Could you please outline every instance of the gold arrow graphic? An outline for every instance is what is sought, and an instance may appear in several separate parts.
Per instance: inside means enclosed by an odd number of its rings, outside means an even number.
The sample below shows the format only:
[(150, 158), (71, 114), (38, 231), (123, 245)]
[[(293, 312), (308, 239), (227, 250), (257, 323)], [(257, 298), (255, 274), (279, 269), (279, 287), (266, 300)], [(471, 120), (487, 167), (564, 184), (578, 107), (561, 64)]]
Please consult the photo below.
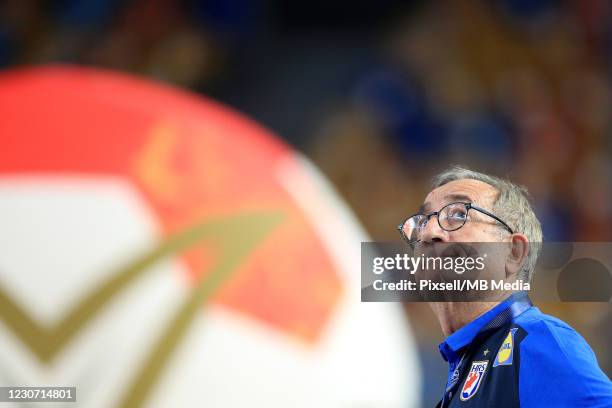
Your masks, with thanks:
[(155, 263), (169, 256), (177, 254), (205, 240), (209, 240), (222, 250), (219, 261), (206, 276), (196, 286), (151, 352), (150, 357), (141, 368), (134, 381), (129, 387), (120, 406), (125, 407), (140, 406), (144, 401), (191, 322), (201, 308), (231, 275), (248, 255), (282, 220), (283, 214), (277, 211), (235, 215), (231, 217), (210, 219), (187, 229), (171, 237), (146, 254), (120, 269), (108, 280), (78, 302), (64, 318), (54, 326), (48, 327), (39, 324), (10, 298), (0, 286), (0, 317), (25, 345), (42, 361), (48, 364), (58, 355), (83, 327), (95, 317), (119, 292), (145, 273)]

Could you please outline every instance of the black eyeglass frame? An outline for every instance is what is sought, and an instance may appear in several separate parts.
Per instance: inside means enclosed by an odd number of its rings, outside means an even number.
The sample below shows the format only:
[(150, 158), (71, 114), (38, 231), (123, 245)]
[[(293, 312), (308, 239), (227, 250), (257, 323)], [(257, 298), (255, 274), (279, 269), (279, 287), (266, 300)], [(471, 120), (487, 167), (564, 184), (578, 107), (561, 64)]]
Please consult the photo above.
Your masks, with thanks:
[[(473, 209), (486, 215), (496, 220), (508, 231), (512, 234), (515, 232), (509, 227), (509, 225), (500, 218), (488, 211), (471, 203), (463, 202), (454, 202), (446, 205), (438, 211), (426, 214), (422, 213), (416, 213), (406, 218), (397, 228), (404, 240), (409, 244), (413, 244), (421, 240), (412, 241), (405, 235), (403, 226), (411, 219), (416, 216), (426, 216), (428, 223), (431, 217), (435, 216), (439, 226), (442, 230), (450, 232), (458, 230), (466, 224), (468, 219), (467, 216), (472, 208)], [(441, 224), (439, 218), (439, 214), (445, 210), (448, 207), (457, 204), (463, 204), (466, 209), (466, 217), (462, 224), (458, 228), (450, 229), (444, 228)]]

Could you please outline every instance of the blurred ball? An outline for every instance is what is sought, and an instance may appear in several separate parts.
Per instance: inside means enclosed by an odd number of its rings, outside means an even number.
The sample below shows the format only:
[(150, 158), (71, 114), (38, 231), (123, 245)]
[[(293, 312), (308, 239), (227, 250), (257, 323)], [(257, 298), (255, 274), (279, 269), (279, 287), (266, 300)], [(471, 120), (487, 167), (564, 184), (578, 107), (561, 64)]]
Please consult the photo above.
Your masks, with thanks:
[(0, 315), (4, 324), (0, 329), (0, 368), (2, 385), (76, 385), (79, 407), (143, 406), (278, 407), (402, 407), (418, 405), (420, 382), (412, 337), (397, 304), (360, 304), (359, 243), (367, 237), (315, 168), (305, 159), (255, 123), (210, 100), (164, 86), (110, 72), (59, 66), (18, 70), (1, 74), (0, 82)]

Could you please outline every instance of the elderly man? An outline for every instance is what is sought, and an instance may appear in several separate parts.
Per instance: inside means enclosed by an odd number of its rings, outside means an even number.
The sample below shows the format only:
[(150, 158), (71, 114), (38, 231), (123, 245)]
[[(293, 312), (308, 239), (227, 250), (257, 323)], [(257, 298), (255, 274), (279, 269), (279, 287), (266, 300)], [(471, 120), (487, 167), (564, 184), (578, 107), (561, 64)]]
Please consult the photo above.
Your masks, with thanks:
[[(439, 347), (442, 356), (449, 364), (449, 373), (445, 391), (438, 407), (612, 407), (612, 383), (599, 367), (593, 352), (587, 343), (575, 330), (559, 319), (546, 315), (532, 305), (525, 292), (517, 292), (500, 302), (429, 302), (447, 338)], [(399, 228), (403, 236), (412, 246), (426, 250), (452, 243), (481, 242), (501, 242), (507, 250), (494, 263), (508, 282), (518, 279), (529, 281), (534, 270), (542, 237), (540, 224), (531, 208), (524, 190), (511, 182), (456, 166), (440, 174), (434, 179), (433, 190), (428, 194), (420, 211), (406, 220)]]

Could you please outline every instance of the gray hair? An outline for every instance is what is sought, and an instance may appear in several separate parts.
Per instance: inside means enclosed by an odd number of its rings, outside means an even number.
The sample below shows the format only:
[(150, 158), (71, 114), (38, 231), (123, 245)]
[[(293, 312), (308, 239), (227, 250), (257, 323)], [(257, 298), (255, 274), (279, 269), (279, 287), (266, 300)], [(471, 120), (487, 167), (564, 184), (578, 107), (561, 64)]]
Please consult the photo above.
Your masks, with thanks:
[(480, 181), (490, 185), (499, 191), (494, 203), (493, 211), (511, 227), (513, 231), (522, 233), (526, 236), (530, 244), (528, 256), (523, 268), (519, 273), (518, 278), (530, 282), (533, 276), (543, 237), (541, 225), (529, 203), (529, 195), (525, 187), (513, 183), (508, 180), (471, 170), (462, 166), (454, 165), (435, 176), (432, 182), (432, 188), (434, 189), (453, 181), (468, 179)]

